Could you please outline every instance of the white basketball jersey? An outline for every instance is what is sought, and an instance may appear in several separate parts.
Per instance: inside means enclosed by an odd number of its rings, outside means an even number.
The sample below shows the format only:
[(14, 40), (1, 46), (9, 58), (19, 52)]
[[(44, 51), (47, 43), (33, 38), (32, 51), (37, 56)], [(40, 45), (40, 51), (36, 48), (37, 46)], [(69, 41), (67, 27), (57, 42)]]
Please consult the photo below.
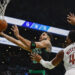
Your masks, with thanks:
[(75, 43), (70, 44), (72, 45), (67, 46), (64, 50), (64, 60), (63, 58), (65, 69), (68, 70), (72, 68), (75, 68)]

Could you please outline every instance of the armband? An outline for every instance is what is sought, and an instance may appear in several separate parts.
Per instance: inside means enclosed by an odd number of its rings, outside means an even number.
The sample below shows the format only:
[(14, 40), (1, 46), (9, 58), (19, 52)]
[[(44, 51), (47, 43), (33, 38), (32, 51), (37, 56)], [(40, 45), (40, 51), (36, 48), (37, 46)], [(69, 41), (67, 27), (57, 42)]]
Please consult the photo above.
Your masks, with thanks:
[(41, 65), (46, 68), (51, 69), (55, 68), (55, 67), (52, 63), (52, 61), (48, 62), (50, 61), (45, 61), (42, 59), (41, 58), (40, 63)]
[(31, 42), (31, 49), (37, 48), (36, 47), (36, 46), (35, 42)]

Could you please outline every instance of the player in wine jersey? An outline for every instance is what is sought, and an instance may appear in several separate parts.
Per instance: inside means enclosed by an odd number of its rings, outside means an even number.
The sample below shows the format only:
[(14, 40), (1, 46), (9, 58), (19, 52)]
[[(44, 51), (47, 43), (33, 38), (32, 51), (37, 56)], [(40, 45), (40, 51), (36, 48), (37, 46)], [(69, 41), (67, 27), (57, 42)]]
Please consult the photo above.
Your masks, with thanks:
[(40, 55), (36, 54), (33, 53), (31, 56), (32, 60), (34, 60), (38, 62), (44, 67), (49, 69), (53, 69), (54, 68), (63, 60), (64, 62), (64, 66), (66, 70), (66, 71), (65, 75), (75, 75), (75, 30), (71, 30), (73, 31), (70, 31), (68, 35), (66, 40), (67, 42), (67, 47), (63, 50), (61, 50), (61, 51), (57, 53), (56, 57), (50, 61), (45, 61)]

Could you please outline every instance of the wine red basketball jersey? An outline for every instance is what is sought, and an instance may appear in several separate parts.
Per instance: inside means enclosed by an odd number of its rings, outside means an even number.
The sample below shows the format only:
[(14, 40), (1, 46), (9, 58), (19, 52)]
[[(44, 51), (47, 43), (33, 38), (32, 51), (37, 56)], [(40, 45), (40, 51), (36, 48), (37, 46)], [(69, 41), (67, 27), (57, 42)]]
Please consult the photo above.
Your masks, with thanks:
[(64, 60), (63, 58), (65, 69), (68, 70), (72, 68), (75, 68), (75, 43), (73, 43), (71, 44), (64, 49)]

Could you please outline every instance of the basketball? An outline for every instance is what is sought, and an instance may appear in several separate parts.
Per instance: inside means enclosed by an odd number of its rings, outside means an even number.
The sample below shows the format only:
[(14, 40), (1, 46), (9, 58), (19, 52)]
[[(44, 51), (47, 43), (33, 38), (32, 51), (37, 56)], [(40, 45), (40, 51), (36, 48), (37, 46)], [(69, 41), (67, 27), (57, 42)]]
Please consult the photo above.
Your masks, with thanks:
[(7, 23), (5, 20), (0, 20), (0, 32), (3, 31), (5, 31), (7, 27), (8, 24)]

